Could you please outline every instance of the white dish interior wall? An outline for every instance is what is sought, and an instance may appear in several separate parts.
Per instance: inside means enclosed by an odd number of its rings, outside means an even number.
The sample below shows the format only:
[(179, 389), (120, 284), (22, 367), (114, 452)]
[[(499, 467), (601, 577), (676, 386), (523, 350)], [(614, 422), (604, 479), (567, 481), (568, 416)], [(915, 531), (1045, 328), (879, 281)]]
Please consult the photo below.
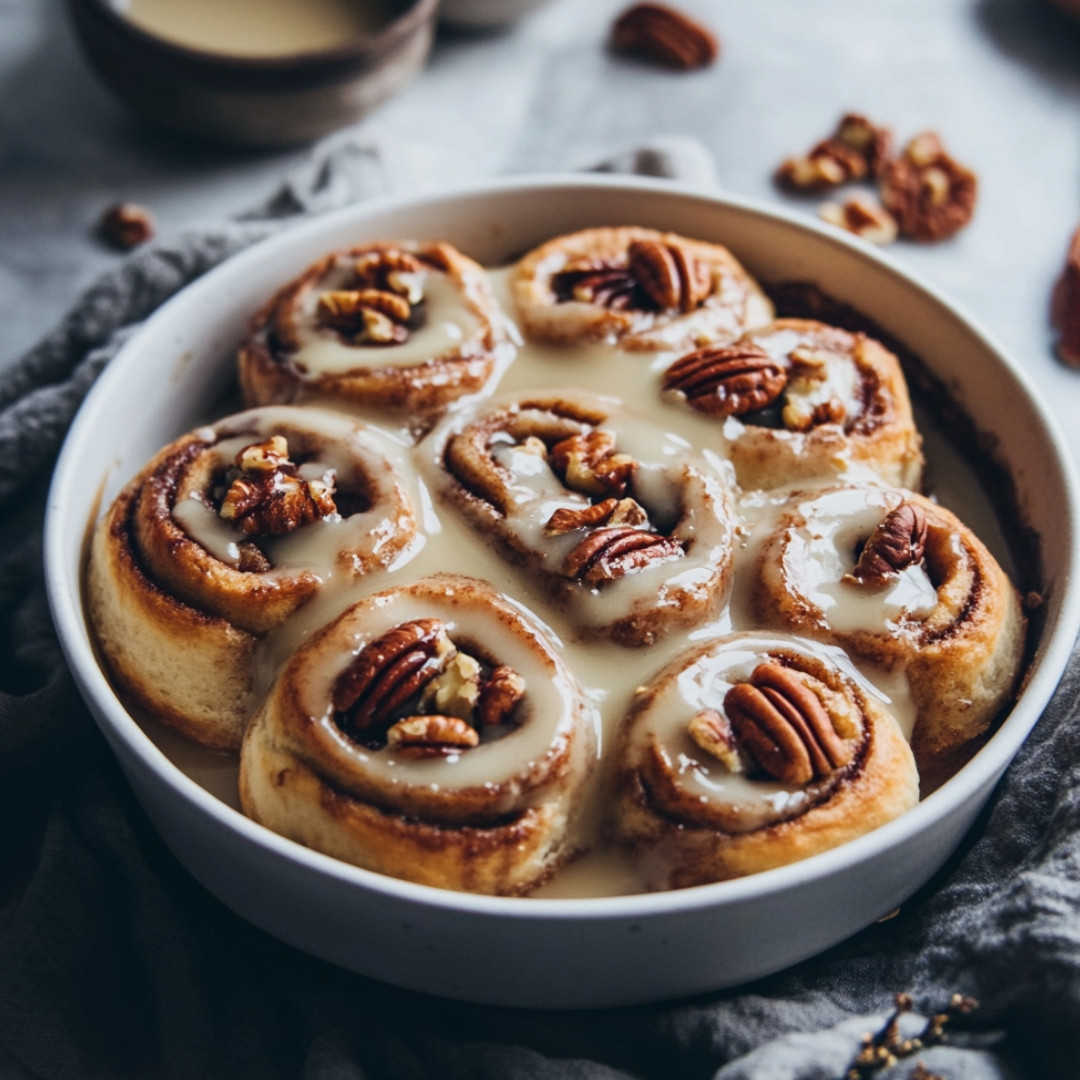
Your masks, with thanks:
[[(597, 1007), (635, 1003), (734, 985), (773, 972), (829, 947), (892, 910), (932, 876), (959, 842), (1054, 690), (1080, 623), (1075, 581), (1075, 486), (1062, 445), (1023, 377), (966, 317), (868, 248), (816, 225), (740, 200), (700, 196), (661, 182), (586, 178), (511, 181), (458, 193), (372, 203), (306, 223), (234, 258), (190, 287), (153, 316), (104, 373), (73, 426), (50, 492), (46, 560), (54, 617), (74, 675), (146, 811), (171, 849), (198, 880), (243, 917), (291, 944), (354, 971), (403, 986), (482, 1003), (539, 1007)], [(82, 561), (88, 525), (128, 479), (166, 442), (204, 420), (233, 377), (232, 358), (251, 314), (277, 288), (329, 250), (375, 239), (399, 237), (446, 239), (485, 265), (503, 264), (542, 240), (585, 226), (632, 223), (724, 243), (763, 281), (812, 281), (837, 299), (851, 304), (922, 356), (982, 431), (992, 432), (1020, 495), (1022, 516), (1041, 536), (1047, 616), (1024, 693), (1005, 723), (971, 763), (907, 815), (860, 839), (807, 861), (744, 879), (669, 893), (586, 899), (503, 899), (452, 893), (390, 879), (335, 861), (268, 832), (211, 794), (212, 775), (197, 783), (126, 712), (98, 667), (81, 604)]]

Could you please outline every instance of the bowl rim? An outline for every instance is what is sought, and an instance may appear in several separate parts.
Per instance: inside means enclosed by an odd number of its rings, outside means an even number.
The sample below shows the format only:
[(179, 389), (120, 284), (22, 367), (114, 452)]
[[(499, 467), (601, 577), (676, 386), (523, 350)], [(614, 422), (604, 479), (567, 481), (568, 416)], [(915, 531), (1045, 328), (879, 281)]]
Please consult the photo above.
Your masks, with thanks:
[[(432, 190), (378, 197), (296, 223), (234, 255), (186, 286), (153, 313), (123, 346), (93, 386), (70, 427), (57, 463), (46, 504), (44, 561), (50, 606), (66, 660), (92, 712), (128, 750), (187, 803), (272, 857), (298, 864), (315, 874), (396, 900), (468, 914), (530, 920), (575, 920), (640, 919), (742, 903), (824, 879), (874, 855), (888, 854), (998, 780), (1036, 723), (1058, 685), (1080, 628), (1080, 548), (1077, 536), (1079, 490), (1075, 467), (1055, 419), (1042, 400), (1032, 378), (973, 317), (922, 278), (864, 241), (794, 211), (753, 197), (710, 191), (662, 179), (599, 174), (532, 173)], [(221, 291), (219, 283), (323, 233), (329, 237), (344, 225), (362, 229), (366, 220), (405, 210), (505, 195), (526, 197), (576, 189), (614, 189), (717, 204), (738, 213), (756, 215), (817, 236), (889, 271), (947, 313), (999, 361), (1026, 399), (1052, 448), (1068, 502), (1063, 509), (1068, 556), (1061, 579), (1067, 583), (1055, 623), (1044, 628), (1044, 636), (1029, 663), (1029, 676), (1015, 707), (971, 761), (908, 812), (869, 833), (801, 861), (745, 877), (669, 891), (613, 896), (569, 898), (485, 896), (412, 883), (348, 864), (275, 834), (225, 803), (183, 772), (150, 738), (120, 703), (96, 658), (82, 608), (82, 561), (72, 582), (65, 550), (66, 529), (77, 526), (80, 537), (88, 532), (88, 522), (65, 522), (64, 494), (78, 470), (79, 445), (100, 427), (98, 417), (133, 356), (179, 311)]]
[(189, 70), (192, 75), (219, 79), (290, 75), (311, 77), (322, 72), (348, 71), (374, 62), (391, 52), (423, 23), (434, 18), (440, 0), (403, 0), (403, 9), (375, 31), (358, 33), (342, 44), (328, 48), (306, 50), (280, 55), (254, 56), (202, 49), (177, 42), (146, 29), (133, 21), (117, 8), (116, 0), (67, 0), (74, 13), (93, 20), (140, 53)]

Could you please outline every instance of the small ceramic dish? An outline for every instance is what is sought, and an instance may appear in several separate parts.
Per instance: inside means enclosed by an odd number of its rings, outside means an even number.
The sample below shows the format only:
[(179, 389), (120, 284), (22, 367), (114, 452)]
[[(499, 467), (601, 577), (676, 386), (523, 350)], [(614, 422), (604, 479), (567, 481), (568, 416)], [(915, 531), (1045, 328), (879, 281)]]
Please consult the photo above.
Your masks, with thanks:
[[(1032, 727), (1059, 681), (1080, 624), (1075, 483), (1062, 442), (1022, 371), (950, 303), (864, 244), (799, 217), (734, 197), (708, 197), (655, 180), (571, 177), (515, 179), (446, 194), (375, 201), (300, 225), (236, 257), (190, 286), (155, 314), (107, 368), (72, 426), (49, 496), (45, 559), (54, 618), (73, 674), (142, 804), (169, 847), (197, 879), (238, 914), (286, 942), (355, 972), (424, 992), (497, 1005), (556, 1008), (618, 1006), (712, 990), (762, 977), (821, 951), (881, 918), (923, 885), (955, 849)], [(992, 446), (1017, 491), (1017, 511), (1038, 539), (1044, 605), (1022, 694), (992, 737), (967, 765), (905, 815), (848, 844), (785, 867), (736, 880), (661, 893), (575, 899), (486, 897), (420, 886), (359, 869), (282, 839), (240, 814), (224, 789), (236, 764), (192, 753), (178, 741), (153, 737), (125, 710), (99, 666), (83, 609), (82, 576), (88, 530), (119, 488), (160, 446), (204, 419), (234, 378), (234, 357), (252, 312), (281, 285), (329, 250), (376, 239), (414, 237), (446, 239), (489, 267), (505, 263), (542, 241), (582, 227), (634, 223), (724, 243), (762, 282), (809, 281), (868, 316), (918, 354)]]
[(329, 47), (272, 55), (246, 55), (192, 47), (151, 32), (126, 15), (123, 0), (68, 0), (77, 35), (94, 69), (110, 89), (142, 117), (174, 130), (228, 144), (262, 147), (303, 143), (356, 120), (411, 81), (423, 67), (431, 48), (437, 0), (385, 0), (386, 17), (370, 28)]

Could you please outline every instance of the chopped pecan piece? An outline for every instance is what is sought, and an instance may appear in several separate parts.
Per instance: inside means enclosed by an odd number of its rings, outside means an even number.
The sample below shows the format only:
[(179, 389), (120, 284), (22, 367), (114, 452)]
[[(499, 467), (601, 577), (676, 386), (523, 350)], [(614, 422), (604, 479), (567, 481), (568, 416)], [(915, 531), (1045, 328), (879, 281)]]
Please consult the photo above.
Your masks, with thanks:
[(722, 763), (731, 772), (736, 774), (745, 773), (745, 765), (739, 753), (737, 741), (729, 719), (715, 709), (704, 709), (693, 717), (688, 727), (688, 731), (695, 744)]
[(298, 476), (296, 466), (289, 460), (287, 442), (282, 436), (273, 436), (264, 443), (252, 444), (240, 450), (234, 460), (241, 473), (231, 480), (219, 507), (219, 515), (240, 527), (246, 535), (268, 537), (285, 535), (302, 526), (336, 512), (332, 482), (318, 479), (304, 480)]
[(102, 238), (112, 246), (120, 250), (126, 251), (138, 246), (152, 238), (155, 232), (155, 226), (152, 214), (146, 207), (130, 202), (122, 202), (111, 207), (104, 213), (99, 223), (99, 230)]
[(783, 367), (762, 350), (750, 345), (720, 346), (710, 345), (687, 354), (668, 368), (664, 376), (664, 389), (681, 392), (692, 407), (711, 416), (743, 415), (766, 407), (778, 398), (787, 384), (787, 375)]
[(902, 502), (881, 521), (866, 542), (852, 572), (843, 578), (847, 582), (875, 587), (885, 586), (901, 571), (909, 566), (916, 565), (923, 560), (927, 536), (927, 521), (923, 509), (909, 502)]
[(320, 324), (352, 339), (358, 343), (387, 344), (398, 344), (407, 340), (409, 333), (407, 325), (412, 310), (407, 299), (393, 292), (379, 289), (360, 289), (356, 290), (332, 290), (320, 295), (317, 306), (317, 315)]
[(896, 218), (901, 235), (920, 241), (938, 241), (952, 236), (971, 220), (975, 208), (977, 192), (977, 175), (948, 155), (936, 133), (926, 132), (911, 140), (900, 157), (888, 163), (883, 172), (881, 183), (881, 197), (885, 206)]
[(622, 496), (629, 486), (636, 464), (631, 456), (615, 452), (615, 437), (611, 432), (601, 429), (594, 429), (582, 434), (574, 435), (560, 441), (551, 447), (549, 457), (550, 466), (569, 488), (593, 496)]
[(875, 179), (880, 176), (886, 164), (892, 158), (892, 135), (890, 129), (875, 124), (861, 114), (849, 113), (842, 117), (832, 137), (832, 141), (858, 153), (865, 164), (865, 175)]
[(719, 52), (719, 43), (712, 31), (686, 14), (670, 6), (657, 3), (639, 3), (624, 11), (613, 24), (611, 35), (611, 46), (614, 51), (652, 61), (664, 66), (685, 71), (705, 67), (714, 62)]
[(544, 528), (544, 532), (549, 535), (559, 535), (579, 529), (595, 528), (601, 525), (621, 525), (638, 526), (648, 523), (648, 514), (633, 498), (616, 499), (608, 498), (599, 503), (579, 509), (561, 508), (554, 511)]
[(834, 133), (812, 147), (806, 155), (788, 157), (777, 169), (774, 179), (782, 186), (798, 192), (818, 191), (838, 186), (845, 183), (879, 176), (890, 155), (891, 135), (888, 129), (876, 126), (859, 114), (846, 114), (841, 119)]
[(1057, 352), (1062, 361), (1070, 367), (1080, 368), (1080, 227), (1072, 235), (1063, 271), (1055, 286), (1052, 299), (1051, 320), (1058, 333)]
[(681, 244), (665, 244), (657, 240), (645, 239), (632, 242), (628, 250), (628, 267), (631, 274), (657, 307), (663, 310), (678, 309), (685, 313), (692, 311), (709, 296), (711, 285), (707, 269)]
[(405, 757), (423, 757), (448, 756), (476, 746), (479, 742), (479, 735), (471, 725), (459, 717), (433, 714), (407, 717), (391, 725), (387, 731), (387, 748)]
[(354, 263), (354, 274), (358, 288), (388, 291), (404, 297), (410, 305), (416, 305), (423, 297), (423, 285), (424, 265), (415, 255), (400, 249), (389, 249), (362, 253)]
[(366, 645), (336, 680), (332, 694), (332, 703), (344, 730), (360, 731), (390, 722), (394, 711), (400, 708), (437, 676), (456, 651), (440, 620), (420, 619), (401, 624)]
[(472, 718), (480, 693), (481, 666), (476, 659), (459, 650), (453, 654), (444, 667), (424, 688), (418, 704), (424, 713), (451, 715), (467, 720)]
[(508, 665), (498, 665), (481, 684), (475, 711), (475, 721), (479, 727), (497, 726), (509, 723), (515, 710), (525, 694), (525, 679)]
[(841, 203), (825, 203), (819, 209), (819, 214), (823, 220), (851, 232), (872, 243), (885, 246), (896, 240), (898, 233), (898, 226), (895, 218), (877, 202), (863, 195), (853, 195)]
[(644, 530), (626, 526), (594, 530), (565, 557), (564, 570), (569, 576), (590, 584), (598, 584), (609, 581), (680, 558), (686, 553), (677, 540)]
[(839, 736), (828, 713), (817, 694), (792, 671), (774, 662), (758, 664), (748, 681), (737, 683), (725, 695), (724, 708), (741, 746), (766, 773), (785, 783), (801, 785), (823, 777), (849, 763), (853, 756), (853, 748)]

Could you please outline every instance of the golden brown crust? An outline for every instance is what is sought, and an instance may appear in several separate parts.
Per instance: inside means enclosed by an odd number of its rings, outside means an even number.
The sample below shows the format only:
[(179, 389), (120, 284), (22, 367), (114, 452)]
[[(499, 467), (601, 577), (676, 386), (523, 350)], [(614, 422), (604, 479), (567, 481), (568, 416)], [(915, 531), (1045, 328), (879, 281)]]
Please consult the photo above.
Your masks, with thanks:
[(145, 573), (133, 542), (132, 517), (138, 498), (138, 484), (132, 484), (119, 496), (94, 534), (87, 578), (87, 607), (98, 645), (112, 676), (143, 710), (189, 738), (216, 750), (238, 749), (245, 721), (254, 706), (254, 658), (258, 639), (223, 619), (198, 610), (158, 587)]
[[(772, 316), (771, 304), (753, 279), (726, 248), (674, 234), (635, 226), (587, 229), (550, 240), (522, 257), (514, 270), (510, 285), (521, 324), (527, 338), (559, 344), (611, 341), (630, 351), (689, 348), (707, 341), (731, 340), (749, 328), (766, 323)], [(628, 301), (605, 299), (605, 291), (585, 288), (581, 295), (596, 293), (599, 302), (563, 297), (558, 275), (573, 267), (591, 264), (626, 272), (631, 245), (644, 242), (685, 253), (705, 276), (705, 284), (690, 311), (677, 302), (666, 308), (647, 298), (632, 278), (616, 286), (621, 296), (629, 296)]]
[[(638, 694), (619, 731), (615, 749), (617, 773), (612, 829), (617, 842), (636, 856), (653, 888), (679, 888), (733, 878), (792, 863), (830, 849), (872, 830), (910, 809), (918, 800), (918, 778), (911, 752), (895, 722), (868, 688), (836, 662), (837, 653), (819, 652), (797, 642), (746, 633), (717, 640), (678, 659)], [(732, 775), (725, 766), (703, 754), (684, 733), (697, 707), (707, 706), (724, 716), (724, 696), (712, 688), (701, 702), (680, 702), (675, 698), (677, 681), (709, 686), (736, 680), (748, 661), (724, 659), (728, 653), (748, 654), (774, 662), (812, 683), (854, 752), (849, 763), (808, 785), (779, 788), (788, 794), (777, 800), (777, 785), (751, 765), (727, 795), (723, 777)], [(689, 778), (702, 767), (713, 775), (708, 788), (695, 787)], [(692, 677), (689, 672), (715, 665), (718, 676)]]
[[(280, 408), (245, 412), (183, 436), (163, 448), (124, 489), (95, 531), (88, 574), (88, 608), (97, 639), (113, 678), (150, 714), (193, 740), (216, 749), (238, 749), (245, 724), (254, 707), (254, 674), (258, 642), (316, 594), (328, 569), (356, 577), (372, 573), (399, 555), (414, 536), (416, 519), (395, 470), (353, 423), (317, 411)], [(240, 447), (257, 445), (272, 437), (284, 438), (299, 462), (328, 453), (334, 462), (338, 498), (344, 510), (333, 526), (342, 540), (333, 550), (331, 568), (315, 564), (274, 567), (272, 539), (232, 530), (220, 519), (221, 492), (234, 472), (231, 460)], [(218, 548), (224, 540), (238, 554), (228, 559)], [(196, 511), (194, 522), (178, 511), (191, 503)]]
[[(763, 623), (837, 644), (863, 660), (906, 675), (916, 712), (912, 743), (921, 771), (931, 771), (939, 761), (982, 735), (1011, 697), (1021, 670), (1026, 624), (1015, 587), (983, 543), (951, 511), (914, 492), (847, 485), (814, 493), (795, 493), (779, 527), (763, 547), (753, 591), (755, 614)], [(890, 510), (903, 503), (919, 508), (926, 519), (927, 533), (923, 566), (937, 597), (922, 610), (887, 613), (882, 607), (879, 625), (844, 626), (835, 614), (817, 604), (800, 572), (799, 535), (830, 535), (827, 511), (819, 511), (832, 498), (846, 498), (848, 492), (871, 509), (862, 541)], [(837, 584), (841, 594), (855, 598), (879, 596), (881, 589), (854, 581)], [(856, 551), (850, 550), (847, 560), (854, 565)]]
[(799, 481), (838, 474), (853, 466), (869, 467), (888, 483), (917, 489), (921, 481), (923, 458), (905, 379), (898, 358), (877, 341), (860, 333), (853, 333), (811, 320), (781, 319), (744, 335), (734, 347), (759, 351), (786, 371), (786, 386), (769, 413), (749, 412), (732, 418), (738, 423), (724, 425), (739, 483), (746, 488), (773, 488)]
[[(241, 753), (240, 796), (245, 813), (270, 828), (315, 849), (378, 872), (439, 887), (503, 895), (522, 894), (536, 887), (573, 853), (572, 826), (579, 812), (582, 788), (595, 758), (594, 735), (581, 693), (540, 626), (481, 581), (444, 574), (362, 600), (303, 646), (287, 665), (247, 733)], [(354, 656), (418, 612), (443, 621), (449, 636), (497, 666), (508, 658), (523, 676), (525, 689), (517, 722), (500, 737), (454, 754), (418, 758), (348, 729), (347, 718), (330, 705), (334, 682)]]
[[(460, 397), (480, 391), (496, 369), (496, 351), (504, 339), (503, 320), (482, 267), (446, 243), (383, 242), (353, 248), (324, 257), (283, 288), (256, 315), (238, 357), (238, 374), (244, 401), (252, 406), (313, 400), (375, 406), (430, 415)], [(332, 276), (342, 276), (345, 286), (351, 285), (345, 269), (362, 258), (403, 251), (418, 259), (425, 273), (448, 283), (473, 324), (457, 343), (442, 342), (443, 349), (434, 355), (421, 355), (411, 362), (387, 362), (389, 351), (384, 345), (354, 345), (355, 363), (333, 371), (308, 370), (299, 353), (298, 324), (306, 318), (302, 307), (327, 288)], [(312, 333), (326, 341), (338, 340), (334, 329), (316, 326)]]

